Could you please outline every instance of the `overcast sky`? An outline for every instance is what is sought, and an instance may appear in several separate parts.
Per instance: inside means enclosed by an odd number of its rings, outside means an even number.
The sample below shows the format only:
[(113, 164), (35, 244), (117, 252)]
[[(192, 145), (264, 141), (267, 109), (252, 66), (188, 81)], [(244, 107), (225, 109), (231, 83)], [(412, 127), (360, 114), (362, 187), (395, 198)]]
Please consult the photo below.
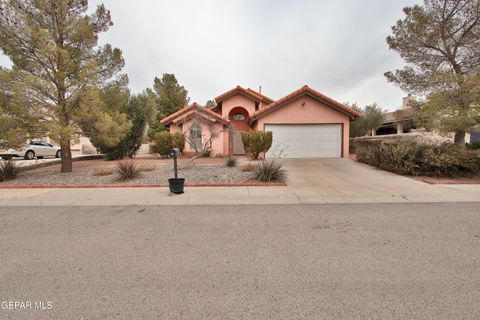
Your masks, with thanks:
[[(389, 51), (385, 38), (390, 32), (390, 28), (402, 15), (402, 7), (420, 2), (413, 0), (396, 1), (376, 0), (202, 0), (181, 1), (147, 0), (128, 1), (109, 0), (90, 0), (91, 9), (101, 2), (111, 11), (114, 26), (100, 38), (102, 43), (107, 42), (122, 49), (126, 64), (124, 71), (128, 74), (131, 88), (135, 93), (152, 86), (154, 77), (167, 73), (174, 73), (181, 84), (187, 88), (191, 100), (202, 104), (237, 85), (257, 89), (261, 84), (263, 93), (274, 99), (280, 98), (305, 84), (341, 102), (357, 102), (362, 106), (376, 101), (384, 109), (392, 110), (401, 105), (401, 98), (406, 95), (399, 89), (386, 81), (383, 72), (403, 66), (403, 62), (395, 52)], [(0, 57), (0, 64), (9, 65), (7, 57)]]

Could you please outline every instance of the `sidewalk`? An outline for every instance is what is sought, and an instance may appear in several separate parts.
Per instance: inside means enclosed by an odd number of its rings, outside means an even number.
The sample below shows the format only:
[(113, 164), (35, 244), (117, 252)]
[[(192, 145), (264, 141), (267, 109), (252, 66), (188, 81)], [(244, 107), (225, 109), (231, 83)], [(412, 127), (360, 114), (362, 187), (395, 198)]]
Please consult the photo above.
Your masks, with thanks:
[(411, 193), (397, 194), (382, 190), (375, 193), (358, 190), (354, 193), (346, 193), (340, 194), (326, 191), (321, 193), (314, 189), (310, 188), (278, 187), (196, 187), (186, 188), (184, 195), (170, 195), (168, 188), (118, 188), (112, 189), (106, 188), (84, 189), (6, 189), (0, 190), (0, 206), (114, 206), (137, 205), (246, 205), (291, 204), (328, 204), (351, 203), (411, 203), (434, 202), (480, 202), (480, 185), (426, 185), (424, 193), (414, 189)]

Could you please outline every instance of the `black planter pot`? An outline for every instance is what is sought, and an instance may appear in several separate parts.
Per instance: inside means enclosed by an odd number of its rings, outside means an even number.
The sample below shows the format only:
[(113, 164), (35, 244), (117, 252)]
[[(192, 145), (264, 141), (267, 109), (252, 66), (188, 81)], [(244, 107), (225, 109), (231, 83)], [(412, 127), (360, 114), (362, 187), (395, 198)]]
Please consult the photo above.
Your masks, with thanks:
[(183, 178), (170, 178), (172, 179), (168, 179), (169, 184), (170, 192), (176, 194), (180, 194), (184, 193), (184, 185), (185, 179)]

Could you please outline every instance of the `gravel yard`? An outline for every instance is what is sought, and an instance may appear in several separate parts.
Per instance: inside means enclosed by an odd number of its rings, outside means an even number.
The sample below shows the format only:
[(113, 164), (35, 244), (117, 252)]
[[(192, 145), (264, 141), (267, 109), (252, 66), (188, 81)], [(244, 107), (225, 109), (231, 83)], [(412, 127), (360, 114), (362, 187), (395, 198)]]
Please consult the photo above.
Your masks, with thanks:
[[(104, 185), (117, 184), (121, 185), (128, 184), (168, 184), (168, 179), (173, 177), (173, 166), (171, 162), (164, 161), (156, 162), (139, 160), (140, 165), (147, 169), (137, 178), (132, 180), (124, 181), (118, 179), (118, 175), (114, 172), (103, 176), (96, 176), (99, 170), (111, 171), (114, 170), (116, 162), (99, 160), (91, 161), (78, 162), (78, 164), (71, 173), (60, 173), (59, 166), (55, 166), (20, 172), (19, 176), (14, 180), (0, 182), (0, 185), (43, 185), (47, 186), (64, 185)], [(197, 163), (192, 164), (185, 169), (179, 168), (179, 178), (186, 178), (185, 184), (235, 184), (242, 183), (248, 180), (251, 176), (251, 172), (243, 172), (237, 167), (229, 168), (215, 160), (214, 164)]]

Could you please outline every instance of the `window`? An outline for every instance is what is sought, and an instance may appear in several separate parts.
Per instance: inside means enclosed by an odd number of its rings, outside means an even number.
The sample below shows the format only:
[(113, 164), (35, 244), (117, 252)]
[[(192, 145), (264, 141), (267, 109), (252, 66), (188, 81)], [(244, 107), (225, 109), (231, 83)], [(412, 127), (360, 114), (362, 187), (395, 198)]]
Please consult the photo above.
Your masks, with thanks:
[(202, 134), (201, 129), (199, 126), (195, 125), (193, 125), (189, 130), (191, 145), (196, 151), (198, 151), (202, 149)]
[(237, 121), (245, 120), (245, 116), (242, 114), (236, 114), (232, 116), (231, 119)]

